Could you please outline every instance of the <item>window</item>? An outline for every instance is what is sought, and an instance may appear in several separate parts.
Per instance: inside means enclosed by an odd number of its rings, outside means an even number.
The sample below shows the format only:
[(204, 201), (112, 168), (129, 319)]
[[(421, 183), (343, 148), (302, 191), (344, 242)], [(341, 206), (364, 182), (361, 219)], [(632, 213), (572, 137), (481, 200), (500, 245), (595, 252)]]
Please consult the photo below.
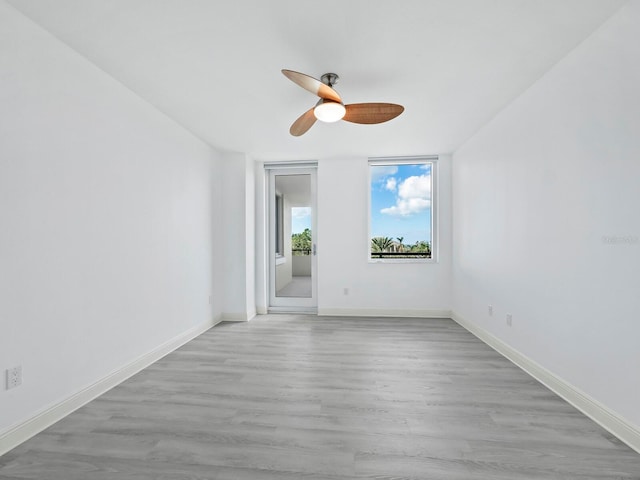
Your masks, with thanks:
[(276, 194), (275, 197), (275, 250), (276, 256), (284, 256), (284, 213), (283, 198), (281, 194)]
[(373, 262), (426, 262), (434, 258), (434, 236), (435, 196), (434, 179), (437, 159), (430, 157), (414, 157), (399, 159), (373, 159), (369, 161), (370, 185), (369, 240), (369, 259)]

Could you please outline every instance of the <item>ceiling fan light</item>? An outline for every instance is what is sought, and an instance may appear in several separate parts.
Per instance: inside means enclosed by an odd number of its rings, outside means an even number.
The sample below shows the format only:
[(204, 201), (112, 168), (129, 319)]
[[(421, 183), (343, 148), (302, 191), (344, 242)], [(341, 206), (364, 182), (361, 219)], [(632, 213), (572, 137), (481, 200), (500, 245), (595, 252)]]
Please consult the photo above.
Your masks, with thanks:
[(323, 101), (317, 105), (314, 109), (314, 114), (317, 119), (323, 122), (329, 123), (336, 122), (340, 120), (345, 116), (346, 110), (343, 104), (331, 101)]

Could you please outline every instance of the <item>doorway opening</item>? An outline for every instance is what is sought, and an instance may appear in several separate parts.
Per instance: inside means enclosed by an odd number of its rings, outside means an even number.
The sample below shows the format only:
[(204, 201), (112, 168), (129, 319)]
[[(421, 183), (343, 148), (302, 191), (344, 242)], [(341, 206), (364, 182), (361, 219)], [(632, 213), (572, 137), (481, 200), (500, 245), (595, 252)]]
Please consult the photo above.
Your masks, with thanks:
[(316, 287), (316, 223), (315, 219), (316, 189), (316, 169), (307, 167), (302, 168), (275, 168), (269, 170), (269, 311), (284, 311), (313, 312), (317, 311)]

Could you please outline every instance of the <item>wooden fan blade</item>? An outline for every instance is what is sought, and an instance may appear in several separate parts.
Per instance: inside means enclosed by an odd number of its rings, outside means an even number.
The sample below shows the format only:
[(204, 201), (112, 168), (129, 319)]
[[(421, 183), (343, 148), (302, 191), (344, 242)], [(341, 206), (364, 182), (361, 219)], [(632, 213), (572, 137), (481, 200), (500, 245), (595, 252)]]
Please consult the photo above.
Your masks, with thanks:
[(316, 122), (316, 118), (314, 114), (314, 108), (312, 108), (303, 114), (291, 125), (290, 130), (290, 134), (294, 136), (300, 136), (307, 132), (314, 124)]
[(360, 124), (374, 124), (386, 122), (398, 116), (404, 111), (404, 107), (400, 105), (387, 103), (362, 103), (356, 104), (345, 105), (346, 113), (342, 120)]
[(334, 89), (314, 78), (305, 74), (289, 70), (283, 69), (282, 72), (285, 76), (298, 85), (321, 98), (334, 101), (339, 103), (343, 103), (339, 95)]

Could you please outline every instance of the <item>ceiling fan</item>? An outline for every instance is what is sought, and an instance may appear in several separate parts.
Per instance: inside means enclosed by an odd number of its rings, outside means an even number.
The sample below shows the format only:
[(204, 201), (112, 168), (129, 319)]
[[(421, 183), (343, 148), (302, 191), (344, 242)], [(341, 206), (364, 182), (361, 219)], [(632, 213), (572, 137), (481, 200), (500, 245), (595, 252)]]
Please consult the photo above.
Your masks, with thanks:
[(290, 133), (294, 136), (301, 136), (309, 130), (317, 120), (330, 123), (341, 120), (361, 124), (374, 124), (386, 122), (400, 115), (404, 110), (404, 106), (388, 103), (364, 103), (344, 105), (340, 96), (332, 87), (338, 83), (339, 77), (334, 73), (326, 73), (318, 80), (308, 75), (283, 68), (282, 73), (292, 81), (320, 98), (316, 105), (301, 115), (290, 127)]

